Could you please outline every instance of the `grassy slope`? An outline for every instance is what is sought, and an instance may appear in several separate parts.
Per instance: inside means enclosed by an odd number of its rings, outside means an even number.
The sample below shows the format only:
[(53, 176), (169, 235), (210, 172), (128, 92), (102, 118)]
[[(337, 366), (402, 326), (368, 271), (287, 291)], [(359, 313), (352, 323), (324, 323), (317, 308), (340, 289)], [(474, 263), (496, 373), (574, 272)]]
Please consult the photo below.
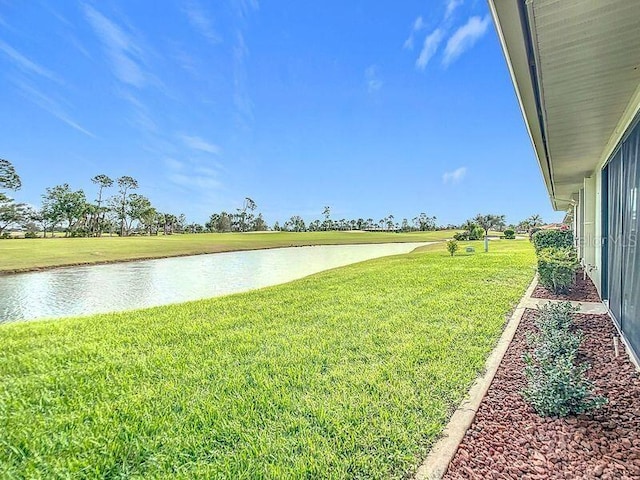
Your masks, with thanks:
[(221, 252), (225, 251), (308, 245), (430, 241), (451, 238), (452, 231), (437, 231), (400, 234), (377, 232), (372, 233), (356, 232), (255, 233), (237, 234), (198, 234), (142, 237), (65, 238), (0, 241), (0, 272), (15, 271), (83, 263), (94, 263), (147, 258)]
[(407, 255), (378, 259), (330, 271), (288, 284), (237, 295), (127, 313), (0, 326), (0, 477), (43, 477), (249, 478), (400, 478), (417, 465), (480, 370), (501, 331), (507, 312), (515, 305), (534, 273), (534, 256), (529, 241), (501, 241), (491, 243), (491, 252), (449, 257), (441, 243)]

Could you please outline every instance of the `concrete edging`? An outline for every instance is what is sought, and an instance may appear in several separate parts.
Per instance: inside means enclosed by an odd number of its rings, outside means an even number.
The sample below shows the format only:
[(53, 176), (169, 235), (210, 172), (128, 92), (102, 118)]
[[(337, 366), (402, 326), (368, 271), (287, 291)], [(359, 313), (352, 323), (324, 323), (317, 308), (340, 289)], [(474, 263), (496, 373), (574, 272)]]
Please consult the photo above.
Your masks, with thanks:
[(511, 316), (496, 346), (487, 359), (485, 366), (485, 372), (475, 380), (468, 393), (467, 397), (458, 407), (451, 417), (440, 438), (431, 449), (427, 457), (418, 469), (414, 477), (415, 480), (437, 480), (443, 477), (463, 438), (474, 419), (477, 411), (514, 336), (525, 310), (528, 306), (528, 301), (537, 284), (537, 274), (536, 274)]

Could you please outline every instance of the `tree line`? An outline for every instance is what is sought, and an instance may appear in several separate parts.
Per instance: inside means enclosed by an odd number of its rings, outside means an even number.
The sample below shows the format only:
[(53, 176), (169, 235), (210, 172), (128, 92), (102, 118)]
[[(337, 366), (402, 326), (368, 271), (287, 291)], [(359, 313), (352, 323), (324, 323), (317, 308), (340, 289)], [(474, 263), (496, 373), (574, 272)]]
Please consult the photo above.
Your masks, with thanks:
[(42, 196), (41, 207), (37, 209), (23, 203), (19, 203), (7, 195), (6, 190), (16, 191), (21, 188), (21, 180), (12, 164), (8, 160), (0, 159), (0, 235), (7, 237), (9, 228), (18, 226), (25, 230), (25, 237), (35, 237), (39, 231), (46, 237), (62, 230), (65, 236), (98, 237), (105, 233), (127, 236), (135, 233), (140, 234), (157, 235), (160, 231), (164, 234), (171, 234), (185, 229), (185, 216), (162, 212), (155, 208), (147, 197), (136, 192), (139, 187), (138, 181), (129, 175), (113, 179), (104, 174), (97, 175), (90, 180), (96, 185), (96, 199), (89, 202), (83, 189), (74, 190), (66, 183), (47, 188)]
[[(411, 219), (405, 218), (398, 220), (391, 214), (378, 220), (371, 218), (343, 219), (332, 219), (330, 206), (325, 206), (322, 211), (322, 218), (307, 223), (300, 215), (294, 215), (283, 223), (276, 222), (272, 227), (268, 226), (255, 201), (249, 197), (244, 198), (242, 206), (231, 212), (224, 211), (212, 214), (204, 225), (196, 223), (187, 223), (185, 215), (162, 212), (153, 205), (148, 197), (137, 193), (139, 182), (131, 176), (124, 176), (114, 179), (104, 174), (95, 175), (90, 181), (95, 185), (95, 200), (89, 201), (83, 189), (74, 190), (66, 183), (47, 188), (43, 194), (40, 208), (34, 208), (26, 204), (17, 202), (8, 196), (8, 192), (20, 190), (22, 182), (13, 165), (8, 160), (0, 159), (0, 237), (8, 238), (10, 228), (21, 228), (25, 233), (25, 237), (36, 237), (40, 231), (44, 237), (62, 231), (66, 237), (71, 236), (99, 237), (106, 233), (122, 236), (136, 235), (170, 235), (175, 233), (234, 232), (264, 231), (268, 230), (294, 232), (335, 231), (353, 230), (406, 232), (442, 229), (463, 229), (462, 235), (467, 239), (479, 239), (491, 229), (502, 230), (506, 227), (504, 215), (478, 215), (460, 225), (437, 226), (436, 217), (422, 212)], [(539, 215), (534, 215), (515, 225), (510, 225), (514, 230), (527, 232), (543, 223)]]
[(401, 221), (396, 221), (394, 215), (389, 215), (377, 221), (372, 218), (345, 219), (333, 220), (331, 217), (331, 210), (329, 206), (323, 207), (323, 219), (317, 219), (306, 224), (303, 218), (298, 215), (295, 215), (281, 225), (277, 221), (273, 226), (273, 230), (278, 231), (300, 232), (311, 231), (338, 231), (353, 230), (376, 231), (389, 231), (404, 232), (437, 230), (436, 216), (429, 216), (425, 213), (421, 213), (412, 219), (403, 218)]

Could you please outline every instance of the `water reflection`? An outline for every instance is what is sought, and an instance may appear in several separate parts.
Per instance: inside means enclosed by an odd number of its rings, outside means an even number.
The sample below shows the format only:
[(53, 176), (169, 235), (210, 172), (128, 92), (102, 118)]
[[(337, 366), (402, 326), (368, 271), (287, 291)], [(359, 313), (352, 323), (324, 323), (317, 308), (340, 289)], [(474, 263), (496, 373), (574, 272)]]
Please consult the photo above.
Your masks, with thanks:
[(399, 244), (357, 245), (298, 247), (192, 256), (103, 265), (84, 266), (4, 276), (0, 276), (0, 322), (82, 315), (134, 309), (180, 302), (240, 292), (286, 282), (325, 270), (373, 258), (409, 252), (426, 243), (405, 243)]

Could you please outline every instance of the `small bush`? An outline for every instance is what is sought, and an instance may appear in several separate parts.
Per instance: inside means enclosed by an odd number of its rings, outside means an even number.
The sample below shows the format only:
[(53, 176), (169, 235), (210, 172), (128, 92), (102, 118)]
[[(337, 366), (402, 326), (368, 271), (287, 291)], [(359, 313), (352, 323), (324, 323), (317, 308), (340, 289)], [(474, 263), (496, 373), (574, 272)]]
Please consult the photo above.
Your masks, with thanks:
[(24, 238), (27, 239), (31, 239), (38, 238), (38, 236), (36, 232), (31, 231), (27, 231), (26, 233), (25, 231)]
[(544, 416), (564, 416), (583, 413), (606, 404), (606, 398), (593, 394), (593, 384), (584, 376), (589, 367), (585, 364), (576, 364), (576, 356), (583, 337), (582, 332), (571, 332), (572, 315), (578, 310), (568, 302), (549, 304), (539, 310), (539, 315), (535, 322), (539, 333), (529, 335), (528, 342), (533, 350), (522, 355), (526, 365), (524, 373), (527, 380), (527, 386), (522, 392), (523, 398), (528, 401), (537, 413)]
[(581, 414), (606, 404), (606, 398), (594, 395), (593, 390), (593, 384), (586, 378), (585, 374), (589, 367), (585, 364), (576, 365), (573, 358), (569, 356), (551, 357), (542, 359), (531, 356), (525, 356), (525, 374), (528, 384), (526, 388), (522, 393), (524, 398), (540, 416), (557, 416), (562, 417), (574, 414)]
[(573, 283), (575, 279), (575, 274), (579, 265), (575, 249), (574, 247), (561, 249), (555, 248), (545, 248), (538, 251), (538, 271), (540, 284), (555, 293), (565, 293)]
[(455, 252), (459, 249), (457, 240), (453, 239), (454, 240), (449, 240), (446, 245), (447, 249), (451, 256), (454, 256)]
[(10, 239), (11, 237), (9, 233), (10, 232), (4, 232), (0, 235), (0, 239)]
[(457, 241), (467, 241), (469, 240), (469, 236), (468, 232), (464, 231), (466, 232), (458, 232), (453, 235), (453, 239)]
[(453, 238), (458, 241), (468, 241), (479, 240), (484, 238), (484, 230), (480, 227), (476, 225), (470, 230), (466, 230), (462, 232), (455, 233)]
[(576, 314), (579, 310), (579, 307), (575, 307), (569, 302), (561, 302), (555, 303), (549, 302), (549, 303), (538, 309), (538, 316), (535, 323), (537, 328), (544, 334), (559, 329), (564, 330), (568, 330), (572, 321), (572, 315)]
[(574, 247), (574, 237), (572, 232), (568, 230), (538, 230), (532, 236), (532, 240), (537, 253), (538, 252), (546, 248), (551, 248), (564, 249)]
[(484, 231), (481, 227), (477, 226), (469, 233), (469, 240), (480, 240), (484, 238)]
[(515, 239), (515, 231), (512, 229), (507, 229), (503, 232), (505, 240), (506, 239)]
[(544, 333), (530, 334), (527, 339), (529, 345), (533, 347), (533, 358), (548, 361), (561, 357), (575, 359), (579, 347), (583, 338), (583, 332), (578, 332), (574, 333), (569, 330), (554, 330)]

